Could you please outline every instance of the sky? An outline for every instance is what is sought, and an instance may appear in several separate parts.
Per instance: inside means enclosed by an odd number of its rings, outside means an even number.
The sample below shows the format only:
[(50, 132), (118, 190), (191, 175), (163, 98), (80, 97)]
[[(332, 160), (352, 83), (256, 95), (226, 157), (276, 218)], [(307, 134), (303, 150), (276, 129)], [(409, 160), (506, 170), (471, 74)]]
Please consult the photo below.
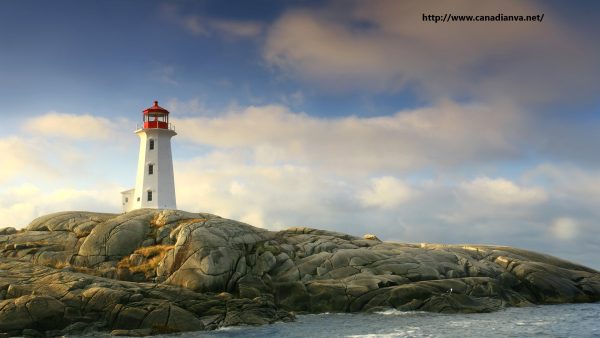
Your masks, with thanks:
[[(139, 140), (133, 132), (141, 121), (141, 112), (155, 101), (169, 110), (178, 135), (172, 141), (178, 208), (193, 212), (208, 212), (272, 230), (301, 225), (359, 235), (370, 233), (389, 241), (509, 245), (547, 253), (600, 269), (600, 39), (599, 2), (457, 0), (453, 1), (233, 1), (63, 1), (4, 0), (0, 2), (0, 226), (24, 227), (37, 216), (68, 209), (120, 213), (120, 191), (134, 187)], [(544, 15), (543, 22), (425, 22), (422, 15), (464, 15)]]

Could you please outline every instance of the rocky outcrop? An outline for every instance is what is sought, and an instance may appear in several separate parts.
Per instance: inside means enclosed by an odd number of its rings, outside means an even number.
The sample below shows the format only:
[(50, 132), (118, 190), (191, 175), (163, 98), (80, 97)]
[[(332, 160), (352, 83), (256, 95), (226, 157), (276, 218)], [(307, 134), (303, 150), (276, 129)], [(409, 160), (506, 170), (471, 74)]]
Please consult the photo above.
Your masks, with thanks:
[(25, 334), (23, 330), (32, 330), (50, 335), (89, 330), (110, 330), (115, 335), (138, 335), (208, 329), (231, 325), (257, 325), (292, 319), (294, 313), (376, 311), (388, 308), (442, 312), (488, 312), (511, 306), (573, 302), (591, 302), (600, 300), (600, 272), (550, 256), (509, 247), (394, 243), (382, 242), (372, 233), (361, 238), (334, 232), (305, 228), (293, 228), (276, 233), (209, 214), (178, 211), (143, 209), (120, 215), (65, 211), (35, 219), (24, 231), (0, 231), (0, 316), (0, 333)]
[(13, 227), (6, 227), (4, 228), (0, 228), (0, 235), (10, 235), (15, 233), (18, 231)]
[(13, 260), (0, 259), (0, 288), (3, 300), (0, 300), (0, 331), (12, 335), (21, 335), (25, 329), (43, 332), (48, 336), (98, 330), (115, 330), (115, 334), (130, 335), (143, 335), (207, 329), (213, 329), (223, 325), (250, 324), (264, 324), (293, 318), (288, 312), (278, 310), (271, 299), (258, 297), (251, 299), (234, 299), (229, 293), (211, 294), (202, 294), (183, 288), (150, 283), (139, 283), (120, 281), (74, 272), (69, 268), (56, 269)]

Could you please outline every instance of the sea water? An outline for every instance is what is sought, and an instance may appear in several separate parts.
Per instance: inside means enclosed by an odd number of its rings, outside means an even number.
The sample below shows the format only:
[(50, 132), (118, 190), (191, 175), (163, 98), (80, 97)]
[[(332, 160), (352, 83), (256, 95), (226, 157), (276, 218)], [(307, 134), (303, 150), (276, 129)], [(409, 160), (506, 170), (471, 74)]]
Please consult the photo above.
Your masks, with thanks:
[[(353, 338), (426, 337), (488, 338), (503, 337), (571, 337), (575, 338), (600, 337), (600, 303), (582, 304), (549, 305), (518, 308), (508, 308), (497, 312), (477, 314), (442, 314), (423, 312), (407, 312), (392, 310), (375, 313), (357, 313), (353, 314), (341, 313), (302, 315), (298, 316), (295, 322), (284, 323), (280, 322), (271, 325), (227, 327), (212, 331), (204, 331), (152, 336), (156, 338), (260, 338), (272, 337), (293, 338), (329, 338), (342, 337)], [(106, 333), (89, 333), (87, 334), (67, 337), (106, 338), (111, 336)]]
[(191, 332), (182, 334), (157, 336), (167, 338), (177, 337), (186, 338), (198, 337), (227, 338), (247, 338), (282, 337), (286, 338), (323, 337), (445, 337), (561, 337), (600, 337), (600, 303), (587, 304), (549, 305), (520, 308), (508, 308), (498, 312), (478, 314), (441, 314), (421, 312), (406, 312), (391, 310), (375, 313), (300, 315), (295, 322), (274, 324), (255, 327), (230, 327), (208, 332)]

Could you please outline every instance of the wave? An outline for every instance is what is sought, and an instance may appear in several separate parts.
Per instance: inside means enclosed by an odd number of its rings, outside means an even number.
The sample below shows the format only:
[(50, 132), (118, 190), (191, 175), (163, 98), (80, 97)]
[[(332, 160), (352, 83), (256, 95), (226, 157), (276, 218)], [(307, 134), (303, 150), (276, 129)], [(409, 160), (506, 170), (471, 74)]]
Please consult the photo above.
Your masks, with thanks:
[(387, 310), (374, 312), (374, 314), (386, 315), (390, 316), (411, 316), (425, 314), (432, 314), (427, 312), (421, 311), (403, 311), (395, 309), (389, 309)]

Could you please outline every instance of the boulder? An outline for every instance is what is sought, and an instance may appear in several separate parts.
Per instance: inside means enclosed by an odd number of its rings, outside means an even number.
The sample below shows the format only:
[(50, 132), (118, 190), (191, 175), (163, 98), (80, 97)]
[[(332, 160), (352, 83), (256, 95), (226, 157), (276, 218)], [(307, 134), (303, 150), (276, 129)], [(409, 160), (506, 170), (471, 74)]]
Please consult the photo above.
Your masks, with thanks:
[(158, 334), (217, 328), (229, 324), (224, 320), (242, 325), (252, 325), (292, 319), (292, 315), (285, 311), (279, 310), (271, 300), (261, 297), (245, 299), (237, 307), (227, 302), (234, 300), (232, 295), (226, 293), (207, 295), (176, 286), (119, 281), (70, 271), (66, 269), (59, 270), (30, 263), (0, 258), (0, 289), (8, 288), (7, 299), (0, 301), (0, 333), (17, 334), (26, 329), (39, 330), (43, 336), (52, 336), (97, 330), (109, 331), (116, 335), (139, 335)]
[(89, 256), (122, 257), (131, 254), (135, 249), (139, 248), (146, 237), (151, 232), (152, 226), (150, 222), (155, 214), (144, 209), (140, 209), (124, 214), (120, 215), (98, 224), (85, 239), (80, 248), (78, 254), (80, 256)]
[(64, 321), (63, 317), (65, 305), (54, 298), (47, 296), (27, 295), (16, 298), (8, 299), (0, 302), (0, 332), (5, 332), (13, 330), (34, 329), (32, 328), (47, 329), (60, 328)]
[(0, 228), (0, 235), (11, 235), (16, 233), (17, 232), (16, 228), (12, 227), (3, 227), (5, 228)]

